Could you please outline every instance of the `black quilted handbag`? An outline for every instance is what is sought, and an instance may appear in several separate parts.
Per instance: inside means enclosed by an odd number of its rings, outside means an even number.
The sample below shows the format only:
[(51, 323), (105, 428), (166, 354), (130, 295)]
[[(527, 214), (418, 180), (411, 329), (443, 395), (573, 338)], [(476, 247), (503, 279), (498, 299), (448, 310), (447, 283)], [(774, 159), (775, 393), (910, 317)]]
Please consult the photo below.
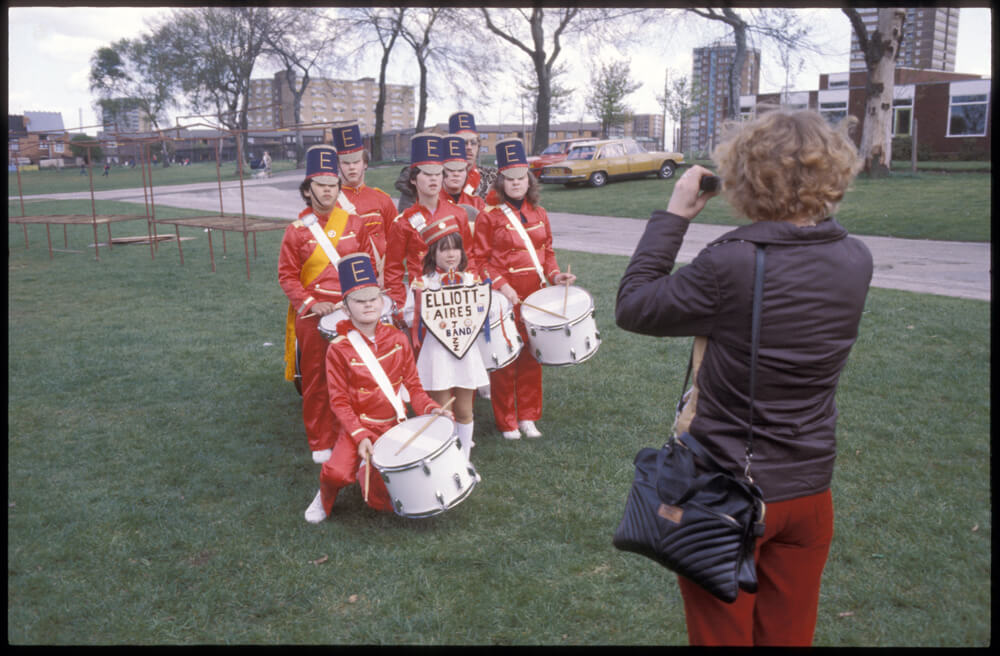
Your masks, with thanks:
[(725, 470), (689, 432), (672, 438), (661, 449), (643, 448), (635, 456), (635, 474), (622, 519), (612, 539), (616, 548), (645, 556), (698, 584), (723, 601), (733, 603), (741, 589), (751, 593), (758, 589), (754, 556), (756, 539), (764, 534), (765, 505), (761, 491), (750, 475), (753, 434), (753, 403), (763, 277), (764, 248), (757, 246), (751, 338), (750, 407), (744, 476), (741, 480)]

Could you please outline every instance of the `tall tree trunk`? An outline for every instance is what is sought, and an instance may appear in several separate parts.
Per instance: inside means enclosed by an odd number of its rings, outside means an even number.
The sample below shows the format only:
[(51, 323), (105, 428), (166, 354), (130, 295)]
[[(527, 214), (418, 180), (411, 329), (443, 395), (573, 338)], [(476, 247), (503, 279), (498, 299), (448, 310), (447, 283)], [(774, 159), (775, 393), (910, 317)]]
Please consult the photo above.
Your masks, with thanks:
[(860, 151), (865, 163), (865, 170), (871, 177), (885, 177), (891, 168), (891, 148), (892, 108), (895, 65), (902, 39), (902, 28), (906, 13), (905, 8), (878, 8), (878, 25), (869, 42), (871, 57), (866, 57), (868, 73), (865, 114), (860, 147)]
[(419, 68), (419, 93), (418, 114), (416, 126), (416, 133), (424, 131), (427, 111), (428, 90), (427, 87), (427, 66), (426, 61), (418, 55), (417, 59)]
[(747, 55), (747, 24), (729, 8), (723, 8), (723, 13), (731, 19), (735, 43), (735, 49), (734, 58), (728, 76), (728, 88), (729, 94), (726, 119), (735, 120), (739, 115), (739, 97), (741, 93), (742, 72)]
[(536, 122), (533, 142), (531, 152), (536, 155), (548, 146), (548, 140), (550, 128), (551, 94), (551, 73), (546, 63), (543, 51), (536, 51), (535, 58), (535, 66), (538, 79), (538, 92), (535, 111), (537, 117)]

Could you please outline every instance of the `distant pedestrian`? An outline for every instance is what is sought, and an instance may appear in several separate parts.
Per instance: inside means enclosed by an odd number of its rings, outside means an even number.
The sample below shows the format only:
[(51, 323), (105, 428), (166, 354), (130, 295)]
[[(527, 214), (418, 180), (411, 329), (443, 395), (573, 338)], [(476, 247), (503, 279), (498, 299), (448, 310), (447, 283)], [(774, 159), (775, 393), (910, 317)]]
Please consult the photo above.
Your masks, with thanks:
[(80, 171), (79, 175), (84, 176), (82, 175), (86, 175), (86, 166), (83, 164), (81, 164), (80, 167)]
[(102, 177), (107, 177), (109, 176), (110, 168), (110, 163), (106, 162), (104, 166)]

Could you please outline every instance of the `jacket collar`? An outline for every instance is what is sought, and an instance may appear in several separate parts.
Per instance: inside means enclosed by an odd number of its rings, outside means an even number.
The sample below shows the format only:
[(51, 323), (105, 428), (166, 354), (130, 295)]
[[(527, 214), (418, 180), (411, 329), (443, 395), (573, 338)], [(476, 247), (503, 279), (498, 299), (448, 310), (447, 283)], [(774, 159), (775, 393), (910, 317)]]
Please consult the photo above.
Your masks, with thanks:
[(718, 239), (707, 245), (711, 246), (728, 241), (742, 240), (762, 244), (789, 245), (796, 245), (837, 241), (847, 237), (847, 230), (840, 225), (834, 217), (828, 217), (814, 226), (800, 227), (785, 221), (760, 221), (741, 226), (723, 235)]

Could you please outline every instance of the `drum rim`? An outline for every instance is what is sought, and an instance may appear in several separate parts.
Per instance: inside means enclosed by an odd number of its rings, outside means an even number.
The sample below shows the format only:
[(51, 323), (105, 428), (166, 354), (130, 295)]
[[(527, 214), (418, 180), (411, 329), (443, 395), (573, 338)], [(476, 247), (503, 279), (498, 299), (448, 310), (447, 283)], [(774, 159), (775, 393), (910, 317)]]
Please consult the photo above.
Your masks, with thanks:
[[(595, 307), (593, 296), (584, 288), (574, 285), (569, 285), (567, 288), (581, 292), (589, 299), (589, 308), (576, 318), (572, 320), (568, 319), (564, 322), (559, 324), (537, 324), (524, 316), (524, 309), (522, 306), (521, 315), (521, 319), (525, 324), (545, 330), (557, 330), (565, 328), (567, 326), (572, 326), (586, 319), (588, 315), (592, 315), (596, 308)], [(551, 285), (532, 292), (523, 300), (530, 303), (531, 296), (543, 290), (559, 287), (555, 285)], [(530, 308), (526, 308), (532, 312), (539, 312)]]
[[(452, 447), (452, 442), (457, 441), (457, 429), (455, 422), (442, 415), (437, 416), (446, 419), (452, 424), (451, 433), (448, 439), (443, 442), (439, 447), (427, 455), (415, 460), (412, 460), (404, 464), (379, 466), (376, 458), (376, 454), (375, 450), (381, 440), (377, 440), (373, 446), (372, 455), (372, 463), (379, 472), (389, 472), (409, 470), (419, 465), (420, 462), (427, 461), (429, 462), (435, 460), (441, 456), (447, 448)], [(411, 418), (415, 419), (423, 417), (427, 417), (427, 415)]]

